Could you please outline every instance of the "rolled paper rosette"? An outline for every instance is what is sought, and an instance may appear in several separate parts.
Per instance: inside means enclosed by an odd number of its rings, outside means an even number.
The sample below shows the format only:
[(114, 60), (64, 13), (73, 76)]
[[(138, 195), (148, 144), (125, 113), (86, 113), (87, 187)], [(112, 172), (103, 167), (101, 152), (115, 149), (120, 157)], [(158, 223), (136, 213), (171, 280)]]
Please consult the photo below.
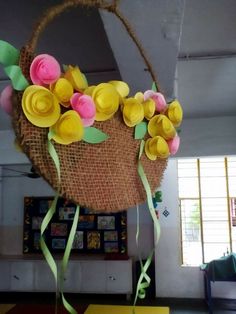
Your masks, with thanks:
[(169, 155), (170, 154), (168, 145), (164, 138), (163, 138), (160, 136), (156, 136), (152, 138), (150, 138), (148, 139), (145, 144), (145, 152), (147, 157), (151, 160), (155, 160), (158, 158), (167, 158)]
[(71, 105), (74, 110), (79, 113), (80, 116), (85, 127), (91, 126), (94, 122), (95, 118), (96, 110), (94, 102), (91, 96), (78, 93), (74, 93), (70, 100)]
[(148, 126), (148, 132), (151, 137), (154, 137), (158, 135), (162, 136), (165, 140), (169, 140), (173, 138), (176, 134), (176, 131), (171, 121), (165, 115), (161, 114), (157, 115), (156, 115), (149, 121)]
[(156, 108), (154, 100), (150, 98), (146, 100), (144, 100), (144, 94), (141, 92), (139, 92), (135, 94), (134, 98), (136, 99), (143, 105), (144, 109), (144, 117), (148, 120), (150, 120), (153, 116), (156, 110)]
[(132, 127), (136, 125), (141, 122), (144, 118), (144, 109), (142, 105), (137, 99), (133, 98), (129, 98), (124, 100), (123, 115), (123, 119), (125, 123), (127, 126)]
[(180, 138), (177, 134), (174, 138), (168, 141), (167, 142), (169, 149), (171, 155), (175, 155), (177, 152), (179, 148), (180, 142)]
[(175, 101), (171, 102), (169, 106), (167, 111), (167, 115), (170, 120), (173, 124), (175, 126), (179, 126), (181, 124), (183, 117), (183, 112), (182, 108), (180, 104), (177, 100), (173, 100)]
[(13, 89), (11, 85), (7, 85), (2, 91), (0, 95), (0, 106), (7, 114), (11, 115), (12, 111), (12, 101)]
[(42, 86), (36, 85), (31, 85), (25, 89), (22, 99), (22, 108), (25, 115), (30, 122), (34, 125), (40, 127), (49, 127), (56, 123), (60, 116), (60, 106), (58, 101), (55, 95), (51, 91), (46, 88)]
[(115, 114), (119, 107), (119, 98), (120, 96), (115, 88), (112, 84), (106, 83), (102, 83), (93, 88), (92, 93), (92, 97), (94, 102), (96, 106), (96, 111), (95, 120), (98, 121), (105, 121), (109, 119)]
[(55, 58), (47, 54), (41, 54), (37, 56), (36, 56), (33, 61), (30, 67), (30, 77), (34, 85), (47, 85), (52, 84), (60, 77), (61, 73), (60, 65), (59, 64)]
[(65, 77), (72, 85), (75, 90), (80, 92), (85, 90), (88, 86), (88, 84), (84, 74), (80, 71), (79, 67), (74, 67), (70, 65), (69, 65), (64, 75), (64, 79)]
[(65, 107), (70, 107), (70, 98), (72, 97), (73, 93), (73, 87), (72, 85), (67, 79), (63, 78), (59, 78), (55, 83), (50, 85), (50, 89), (57, 98), (61, 105), (62, 105)]
[(165, 110), (167, 106), (166, 101), (164, 95), (158, 92), (156, 92), (152, 90), (148, 90), (144, 92), (144, 101), (151, 98), (153, 100), (154, 100), (156, 108), (156, 111), (160, 113), (165, 111)]
[(50, 131), (52, 134), (52, 139), (57, 143), (66, 145), (82, 140), (84, 133), (84, 128), (80, 117), (78, 113), (73, 110), (69, 110), (62, 114), (57, 122), (52, 127), (51, 125)]

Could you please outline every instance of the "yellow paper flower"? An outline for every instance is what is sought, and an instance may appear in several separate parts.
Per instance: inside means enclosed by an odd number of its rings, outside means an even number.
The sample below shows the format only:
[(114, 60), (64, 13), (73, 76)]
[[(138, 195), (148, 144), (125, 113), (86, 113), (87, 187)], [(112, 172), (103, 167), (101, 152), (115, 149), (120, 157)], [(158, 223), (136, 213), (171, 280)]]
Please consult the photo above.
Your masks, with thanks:
[(128, 96), (130, 90), (128, 84), (122, 81), (115, 80), (113, 81), (109, 81), (108, 83), (112, 84), (115, 88), (121, 97), (124, 98)]
[(55, 83), (50, 86), (50, 89), (53, 93), (58, 99), (61, 104), (65, 107), (69, 107), (70, 105), (70, 98), (72, 97), (73, 93), (73, 87), (71, 83), (66, 79), (64, 78), (59, 78)]
[(182, 108), (180, 104), (176, 99), (175, 101), (171, 102), (168, 108), (168, 109), (167, 113), (168, 117), (173, 124), (175, 126), (179, 126), (181, 124), (183, 116), (183, 112)]
[(134, 97), (134, 98), (140, 102), (141, 103), (145, 102), (144, 101), (144, 94), (141, 92), (137, 92)]
[(69, 110), (62, 114), (56, 124), (53, 125), (50, 129), (53, 135), (52, 137), (57, 143), (67, 145), (67, 144), (71, 144), (73, 142), (80, 141), (83, 137), (84, 133), (84, 129), (81, 118), (80, 117), (77, 112), (73, 110)]
[(135, 94), (135, 99), (136, 99), (143, 105), (144, 109), (144, 117), (148, 120), (150, 120), (153, 116), (155, 112), (156, 109), (155, 102), (154, 100), (150, 98), (145, 101), (144, 100), (144, 94), (141, 92), (139, 92)]
[(152, 138), (147, 140), (145, 144), (145, 152), (147, 157), (151, 160), (155, 160), (158, 158), (167, 158), (169, 155), (170, 154), (168, 145), (164, 138), (163, 138), (160, 136), (156, 136)]
[(137, 99), (133, 98), (129, 98), (124, 100), (123, 117), (124, 121), (127, 126), (132, 127), (136, 125), (141, 122), (144, 118), (144, 109), (142, 105)]
[(92, 93), (92, 97), (96, 106), (96, 111), (95, 120), (98, 121), (104, 121), (110, 119), (115, 113), (118, 110), (119, 106), (119, 95), (114, 86), (108, 83), (101, 83), (95, 87)]
[(22, 108), (27, 119), (34, 125), (40, 127), (49, 127), (56, 123), (60, 116), (60, 106), (56, 97), (53, 93), (46, 88), (41, 86), (35, 85), (31, 85), (26, 88), (23, 94), (22, 101)]
[(83, 93), (87, 95), (92, 97), (93, 92), (96, 87), (95, 85), (90, 85), (92, 86), (89, 86), (85, 89)]
[(156, 115), (149, 121), (148, 126), (148, 132), (151, 137), (154, 137), (158, 135), (162, 136), (165, 140), (167, 140), (171, 139), (176, 135), (176, 131), (171, 121), (165, 115), (159, 114), (160, 115)]
[(155, 112), (156, 108), (155, 106), (155, 102), (154, 100), (150, 98), (143, 102), (144, 110), (144, 115), (147, 120), (150, 120), (153, 116)]
[(79, 67), (73, 67), (69, 65), (68, 68), (65, 73), (64, 76), (72, 85), (74, 89), (78, 91), (82, 91), (86, 89), (88, 86), (87, 80), (86, 79), (84, 75), (80, 70)]

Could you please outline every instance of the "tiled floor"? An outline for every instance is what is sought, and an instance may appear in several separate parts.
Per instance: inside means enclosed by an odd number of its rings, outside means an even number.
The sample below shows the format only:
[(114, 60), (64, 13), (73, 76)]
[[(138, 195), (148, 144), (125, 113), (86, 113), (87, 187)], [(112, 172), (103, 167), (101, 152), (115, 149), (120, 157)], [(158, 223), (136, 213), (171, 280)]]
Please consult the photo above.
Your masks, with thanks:
[[(203, 300), (187, 299), (153, 299), (149, 298), (147, 299), (138, 301), (138, 305), (162, 306), (166, 306), (170, 307), (170, 314), (209, 314), (208, 310)], [(15, 294), (9, 293), (0, 293), (0, 303), (19, 304), (33, 304), (31, 303), (40, 304), (53, 304), (55, 300), (55, 295), (50, 293), (49, 294), (33, 293), (19, 293)], [(132, 304), (132, 301), (127, 301), (125, 297), (126, 296), (100, 295), (71, 294), (67, 296), (72, 305), (79, 304), (85, 305), (86, 304), (117, 304), (128, 305)], [(236, 307), (234, 303), (234, 310), (226, 310), (221, 307), (221, 303), (215, 302), (213, 314), (236, 314)]]

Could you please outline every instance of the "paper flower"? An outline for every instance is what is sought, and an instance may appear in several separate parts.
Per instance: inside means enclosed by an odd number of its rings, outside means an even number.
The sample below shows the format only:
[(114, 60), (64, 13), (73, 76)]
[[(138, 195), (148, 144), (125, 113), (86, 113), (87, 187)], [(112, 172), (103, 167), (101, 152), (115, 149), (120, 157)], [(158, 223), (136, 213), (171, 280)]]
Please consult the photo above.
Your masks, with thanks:
[(53, 83), (60, 77), (61, 73), (60, 65), (59, 64), (55, 58), (47, 54), (42, 54), (35, 57), (30, 67), (30, 76), (33, 83), (33, 84), (38, 85), (48, 85)]
[(150, 98), (154, 100), (156, 107), (156, 111), (160, 113), (164, 111), (165, 111), (166, 107), (167, 106), (166, 101), (162, 93), (156, 92), (152, 90), (148, 90), (144, 92), (144, 101), (145, 101)]
[(61, 115), (59, 119), (50, 129), (51, 133), (52, 131), (52, 136), (53, 140), (60, 144), (68, 145), (74, 142), (79, 141), (83, 138), (84, 132), (84, 130), (82, 122), (80, 117), (78, 113), (73, 110), (69, 110), (67, 111)]
[(168, 141), (167, 142), (169, 149), (171, 155), (175, 155), (177, 152), (179, 148), (180, 142), (180, 138), (177, 134), (174, 138)]
[(155, 109), (155, 104), (154, 100), (150, 98), (146, 100), (144, 100), (144, 94), (140, 92), (139, 92), (135, 94), (135, 99), (136, 99), (143, 105), (144, 109), (144, 117), (148, 120), (150, 120), (153, 116), (155, 112), (156, 108)]
[(128, 84), (122, 81), (115, 80), (113, 81), (109, 81), (108, 83), (112, 84), (115, 88), (121, 97), (124, 98), (128, 96), (130, 89), (129, 91), (129, 87)]
[(64, 75), (64, 79), (65, 78), (72, 84), (73, 88), (77, 91), (81, 91), (85, 90), (88, 86), (87, 80), (86, 79), (84, 75), (77, 66), (73, 67), (74, 66), (69, 65)]
[(145, 144), (145, 152), (147, 157), (151, 160), (155, 160), (158, 158), (167, 158), (169, 155), (170, 154), (168, 145), (164, 138), (163, 138), (160, 136), (156, 136), (152, 138), (147, 140)]
[(73, 87), (70, 82), (67, 79), (63, 78), (59, 78), (55, 83), (50, 86), (50, 89), (57, 98), (61, 105), (62, 105), (65, 107), (70, 107), (70, 98), (72, 97), (73, 93)]
[(171, 102), (168, 109), (167, 113), (168, 117), (173, 124), (175, 126), (179, 126), (181, 124), (183, 116), (183, 113), (182, 108), (180, 104), (176, 99), (175, 101)]
[(90, 126), (94, 123), (96, 110), (94, 102), (91, 96), (85, 95), (78, 93), (74, 93), (70, 100), (72, 107), (76, 112), (78, 112), (82, 120), (84, 126), (86, 127)]
[(25, 115), (30, 122), (34, 125), (40, 127), (49, 127), (56, 123), (59, 118), (60, 114), (60, 106), (56, 97), (53, 93), (46, 88), (41, 86), (35, 85), (31, 85), (25, 89), (22, 99), (22, 107)]
[(157, 115), (156, 115), (149, 121), (148, 126), (148, 132), (151, 137), (154, 137), (158, 135), (162, 136), (165, 140), (167, 140), (171, 139), (176, 135), (176, 131), (171, 121), (165, 115), (161, 114)]
[(118, 110), (119, 106), (119, 95), (114, 86), (108, 83), (101, 83), (94, 88), (92, 93), (92, 97), (96, 106), (96, 113), (95, 120), (98, 121), (104, 121), (110, 119), (115, 113)]
[(136, 125), (141, 122), (144, 118), (144, 109), (142, 105), (137, 99), (133, 98), (129, 98), (124, 100), (123, 117), (124, 121), (127, 126), (132, 127)]
[(7, 114), (11, 115), (12, 111), (12, 99), (13, 89), (11, 85), (7, 85), (3, 90), (0, 95), (0, 106)]

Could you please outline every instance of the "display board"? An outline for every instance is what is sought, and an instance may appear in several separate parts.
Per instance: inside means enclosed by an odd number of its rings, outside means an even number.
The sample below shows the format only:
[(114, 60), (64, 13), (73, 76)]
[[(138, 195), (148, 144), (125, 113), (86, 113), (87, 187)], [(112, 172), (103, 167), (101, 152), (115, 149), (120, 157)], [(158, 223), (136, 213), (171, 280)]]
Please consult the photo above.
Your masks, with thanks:
[[(103, 253), (108, 254), (112, 253), (125, 255), (127, 252), (127, 216), (125, 211), (123, 212), (109, 214), (95, 213), (86, 208), (80, 208), (80, 215), (72, 248), (72, 253)], [(42, 221), (51, 205), (54, 197), (24, 197), (24, 220), (23, 243), (23, 253), (41, 253), (39, 242), (40, 238), (40, 228)], [(47, 245), (51, 252), (59, 253), (64, 252), (76, 209), (75, 204), (60, 197), (57, 203), (56, 211), (51, 221), (44, 234)]]

